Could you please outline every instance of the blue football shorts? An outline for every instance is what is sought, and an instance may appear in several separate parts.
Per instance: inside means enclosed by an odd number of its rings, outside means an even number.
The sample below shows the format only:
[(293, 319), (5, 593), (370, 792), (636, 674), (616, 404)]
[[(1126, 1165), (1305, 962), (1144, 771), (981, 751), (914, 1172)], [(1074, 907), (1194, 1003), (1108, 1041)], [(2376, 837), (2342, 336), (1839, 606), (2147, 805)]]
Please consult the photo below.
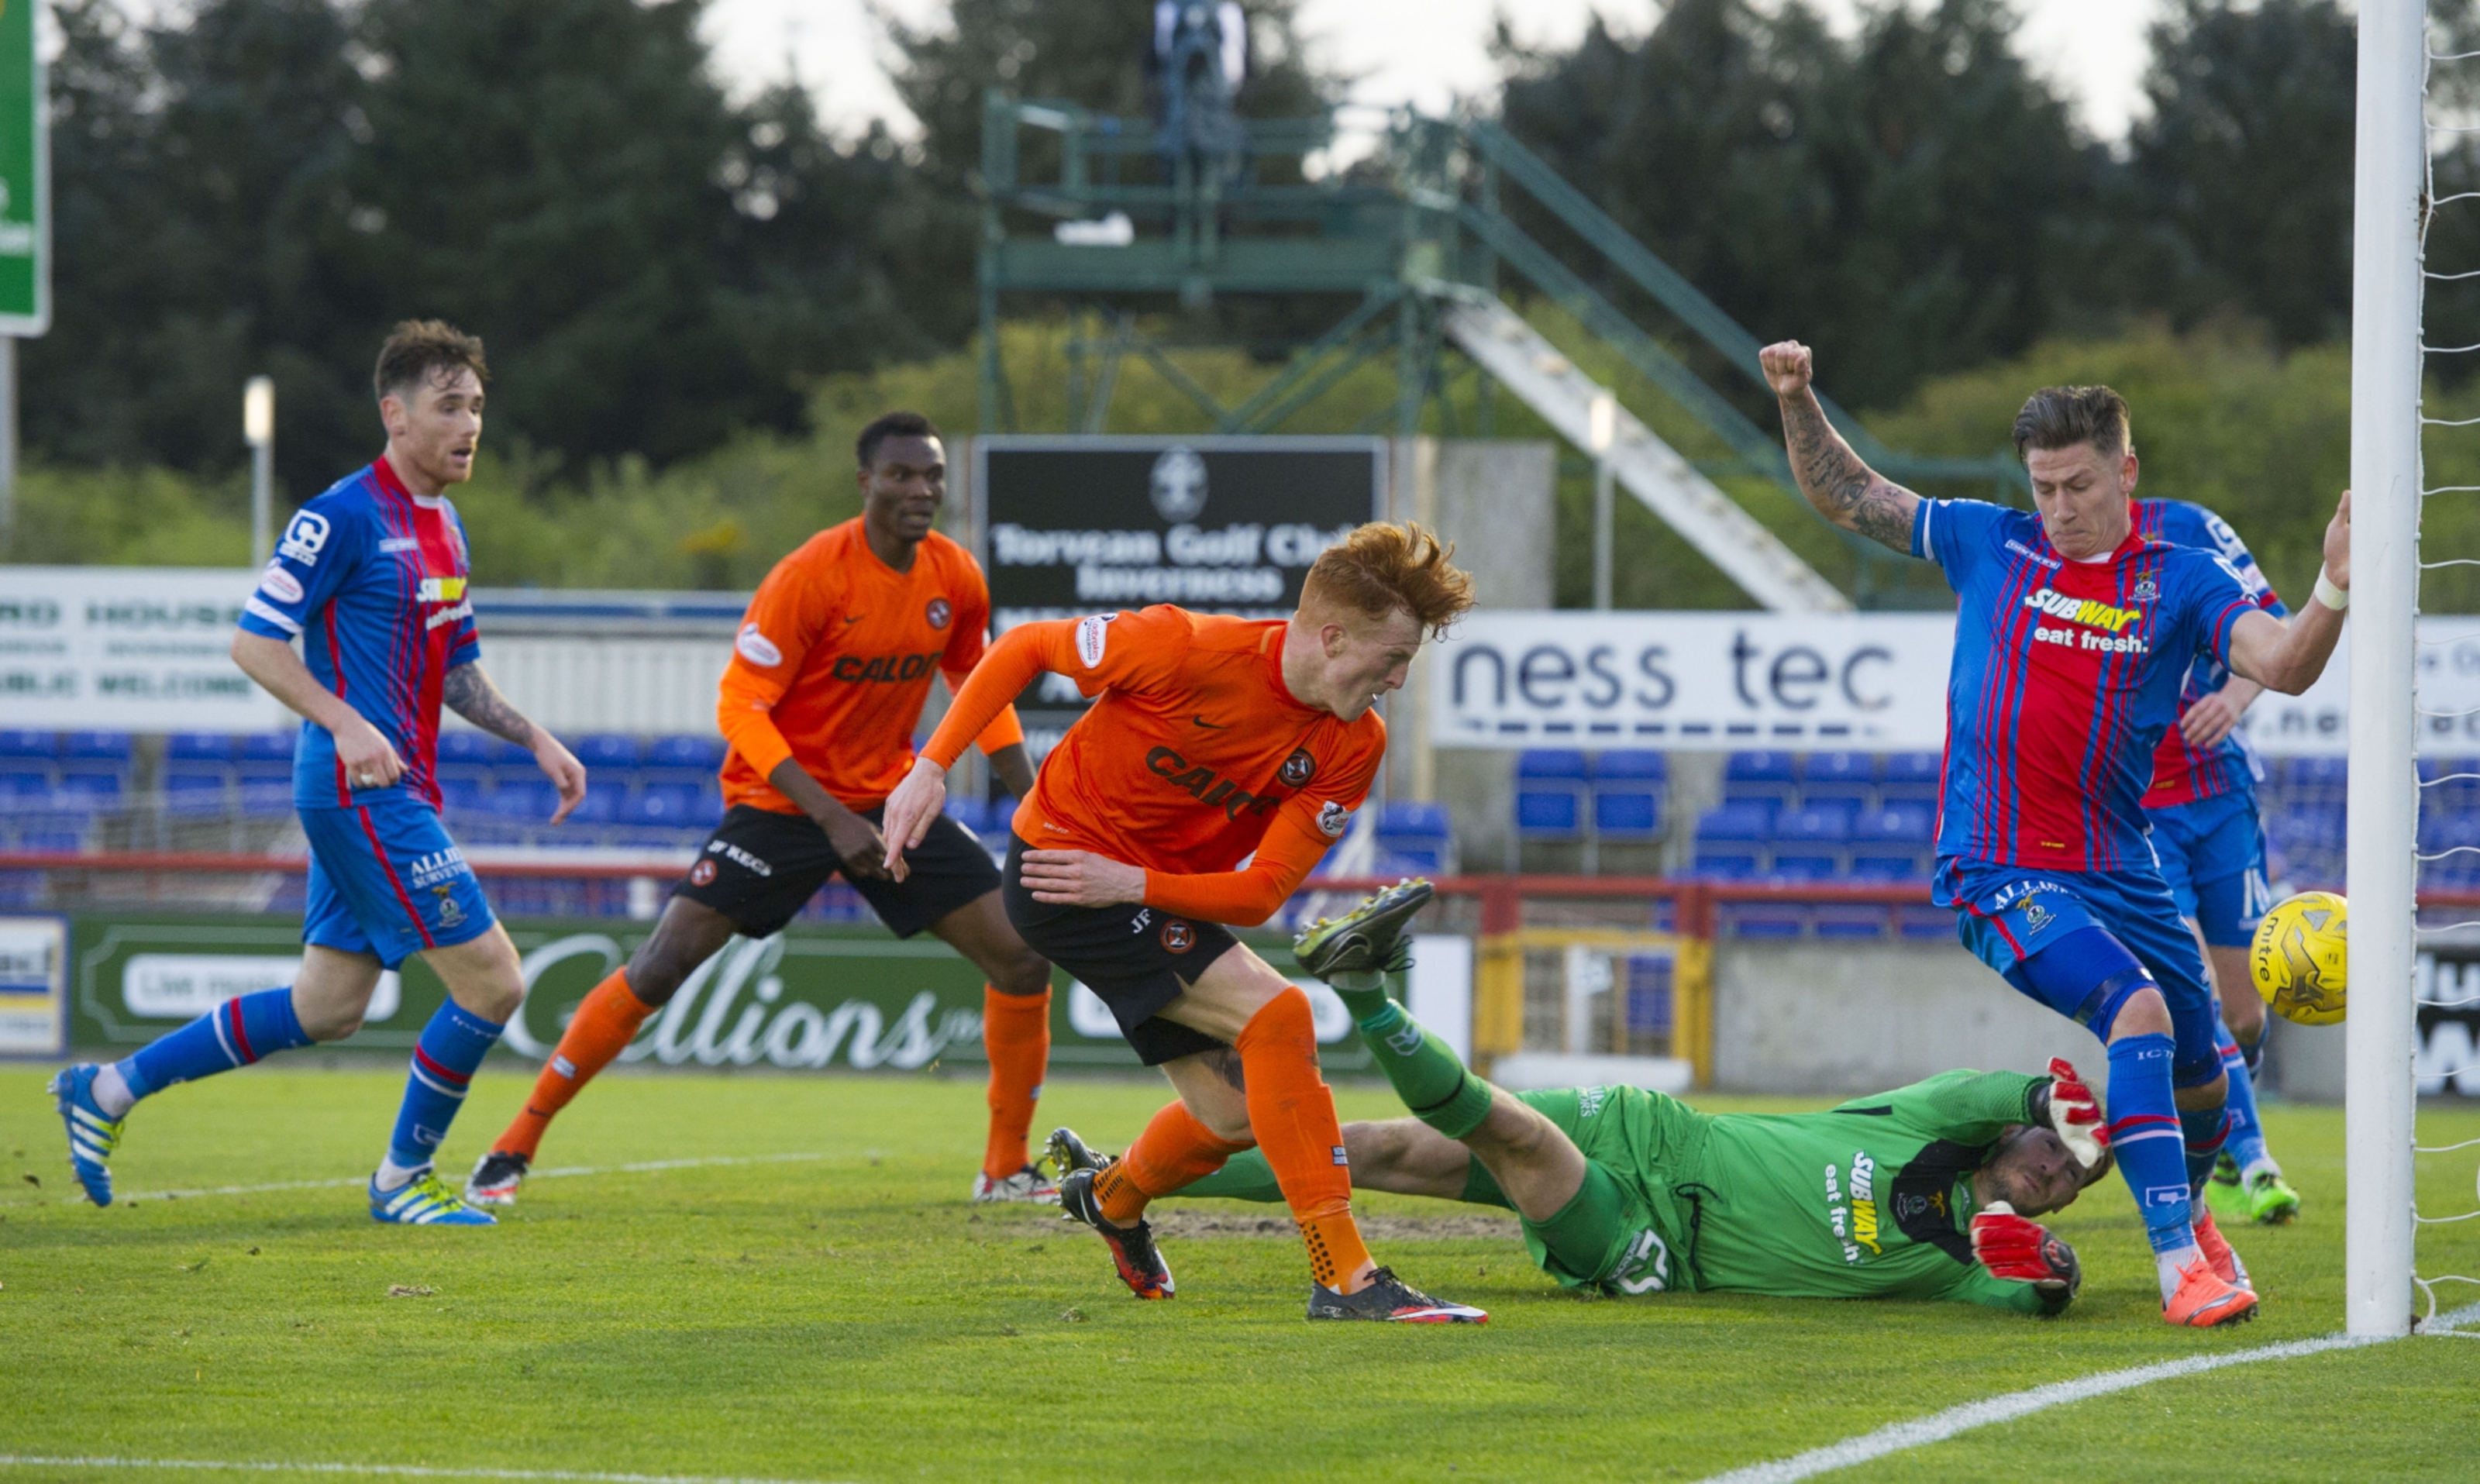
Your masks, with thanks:
[(421, 950), (465, 943), (488, 931), (496, 920), (478, 881), (432, 806), (418, 796), (395, 789), (365, 794), (348, 807), (304, 807), (298, 811), (311, 850), (303, 942), (349, 953), (375, 955), (389, 970)]
[(2149, 811), (2156, 854), (2182, 914), (2199, 923), (2209, 945), (2228, 947), (2247, 947), (2270, 904), (2265, 843), (2253, 792), (2244, 790)]
[(1955, 909), (1962, 944), (2022, 992), (2104, 1036), (2136, 984), (2105, 997), (2102, 977), (2053, 973), (2036, 976), (2052, 985), (2046, 994), (2020, 966), (2028, 959), (2087, 928), (2099, 928), (2132, 956), (2163, 996), (2175, 1032), (2174, 1079), (2181, 1087), (2203, 1085), (2220, 1074), (2218, 1011), (2199, 947), (2165, 882), (2154, 871), (2056, 872), (1950, 857), (1939, 861), (1932, 900)]

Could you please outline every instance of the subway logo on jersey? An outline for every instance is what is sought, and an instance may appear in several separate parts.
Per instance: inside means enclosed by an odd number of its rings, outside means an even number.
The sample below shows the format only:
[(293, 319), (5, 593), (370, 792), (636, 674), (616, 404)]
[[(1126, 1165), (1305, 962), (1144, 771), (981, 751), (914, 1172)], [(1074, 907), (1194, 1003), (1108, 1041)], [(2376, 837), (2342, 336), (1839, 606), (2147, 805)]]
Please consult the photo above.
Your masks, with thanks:
[(418, 601), (424, 602), (457, 602), (465, 596), (467, 579), (461, 576), (432, 576), (422, 579), (417, 592)]
[(1234, 821), (1244, 809), (1261, 816), (1280, 803), (1280, 799), (1251, 793), (1207, 767), (1191, 765), (1178, 753), (1166, 746), (1156, 746), (1146, 755), (1147, 770), (1187, 792), (1203, 804), (1221, 808)]
[(2023, 603), (2052, 617), (2121, 634), (2141, 618), (2141, 611), (2134, 608), (2122, 608), (2094, 600), (2078, 599), (2045, 586), (2027, 596)]

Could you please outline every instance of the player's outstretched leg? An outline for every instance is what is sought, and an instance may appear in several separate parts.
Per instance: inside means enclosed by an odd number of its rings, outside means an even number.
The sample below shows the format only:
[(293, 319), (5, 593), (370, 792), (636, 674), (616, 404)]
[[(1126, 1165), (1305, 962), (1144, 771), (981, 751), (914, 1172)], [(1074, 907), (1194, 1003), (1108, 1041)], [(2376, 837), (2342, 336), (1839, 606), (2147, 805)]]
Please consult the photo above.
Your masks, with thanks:
[[(1046, 1155), (1057, 1174), (1057, 1188), (1064, 1217), (1092, 1227), (1108, 1246), (1121, 1278), (1139, 1299), (1168, 1299), (1175, 1294), (1175, 1282), (1153, 1239), (1153, 1227), (1142, 1215), (1123, 1211), (1117, 1218), (1107, 1213), (1108, 1198), (1130, 1189), (1123, 1161), (1095, 1154), (1072, 1130), (1063, 1127), (1051, 1132)], [(1174, 1102), (1155, 1115), (1157, 1124), (1173, 1114), (1189, 1117), (1182, 1103)], [(1098, 1192), (1096, 1184), (1107, 1175), (1113, 1177), (1107, 1189)]]
[(89, 1200), (107, 1207), (114, 1197), (108, 1161), (122, 1137), (127, 1115), (138, 1101), (168, 1087), (247, 1065), (268, 1055), (312, 1043), (295, 1009), (293, 988), (285, 986), (239, 996), (115, 1063), (73, 1065), (57, 1074), (48, 1087), (67, 1129), (70, 1164)]

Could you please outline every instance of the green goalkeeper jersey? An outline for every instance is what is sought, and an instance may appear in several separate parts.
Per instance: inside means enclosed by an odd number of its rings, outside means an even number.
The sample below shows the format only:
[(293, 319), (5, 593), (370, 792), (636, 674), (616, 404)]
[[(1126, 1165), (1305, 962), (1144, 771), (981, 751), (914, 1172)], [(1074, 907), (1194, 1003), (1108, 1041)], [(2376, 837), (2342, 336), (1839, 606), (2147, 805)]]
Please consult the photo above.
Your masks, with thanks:
[[(1821, 1113), (1794, 1114), (1704, 1114), (1660, 1093), (1631, 1087), (1583, 1088), (1523, 1095), (1570, 1134), (1586, 1156), (1615, 1174), (1659, 1241), (1614, 1231), (1611, 1261), (1592, 1273), (1569, 1270), (1548, 1254), (1528, 1222), (1537, 1260), (1563, 1283), (1640, 1293), (1655, 1287), (1798, 1296), (1950, 1298), (2035, 1314), (2061, 1306), (2030, 1284), (1995, 1278), (1973, 1258), (1968, 1232), (1975, 1204), (1970, 1176), (1989, 1159), (2005, 1125), (2031, 1123), (2031, 1095), (2048, 1079), (2002, 1072), (1955, 1071)], [(1672, 1271), (1650, 1286), (1624, 1260), (1628, 1250), (1666, 1247)]]

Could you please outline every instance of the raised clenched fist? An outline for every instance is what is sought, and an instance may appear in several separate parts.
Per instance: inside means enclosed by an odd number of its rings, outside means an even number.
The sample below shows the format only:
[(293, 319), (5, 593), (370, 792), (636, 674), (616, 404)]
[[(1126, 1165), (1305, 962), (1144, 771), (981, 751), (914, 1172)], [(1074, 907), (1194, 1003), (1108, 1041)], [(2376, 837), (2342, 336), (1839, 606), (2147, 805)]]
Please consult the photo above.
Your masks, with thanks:
[(1795, 341), (1785, 341), (1764, 347), (1760, 352), (1760, 363), (1769, 384), (1778, 397), (1793, 397), (1809, 387), (1814, 372), (1812, 349)]

